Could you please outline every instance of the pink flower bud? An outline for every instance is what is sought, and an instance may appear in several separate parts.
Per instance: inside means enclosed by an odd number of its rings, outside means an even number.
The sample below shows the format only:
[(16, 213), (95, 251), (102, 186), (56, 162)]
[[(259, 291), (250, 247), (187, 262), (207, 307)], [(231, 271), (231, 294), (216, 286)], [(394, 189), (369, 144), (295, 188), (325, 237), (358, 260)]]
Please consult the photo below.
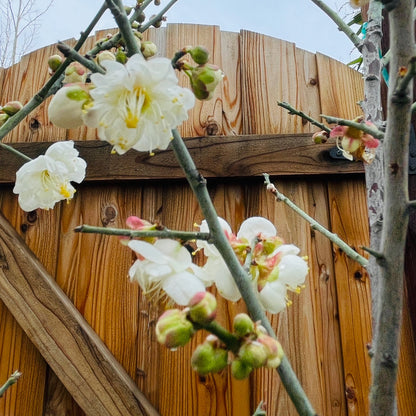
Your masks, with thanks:
[(208, 292), (197, 292), (190, 301), (189, 306), (189, 315), (193, 322), (203, 325), (207, 324), (211, 322), (215, 319), (216, 315), (217, 302), (215, 296)]
[(257, 338), (257, 341), (263, 345), (267, 353), (267, 358), (266, 367), (271, 368), (275, 368), (279, 366), (284, 355), (284, 353), (280, 343), (275, 339), (267, 335), (263, 334)]
[(17, 101), (12, 101), (8, 102), (1, 108), (2, 112), (6, 113), (7, 115), (12, 116), (22, 109), (23, 108), (23, 104), (21, 102)]
[(241, 380), (247, 378), (250, 374), (253, 369), (253, 368), (241, 360), (239, 359), (235, 359), (231, 364), (231, 370), (233, 377), (239, 380)]
[(156, 335), (158, 342), (171, 349), (186, 345), (190, 340), (195, 332), (192, 324), (186, 317), (187, 312), (185, 310), (171, 309), (163, 313), (160, 317), (156, 325)]
[(244, 337), (248, 335), (254, 331), (254, 323), (250, 317), (246, 314), (244, 313), (240, 313), (235, 316), (233, 323), (233, 329), (235, 334), (239, 337)]
[(78, 62), (73, 62), (66, 68), (65, 72), (65, 76), (63, 80), (63, 84), (74, 83), (84, 83), (87, 75), (86, 69)]

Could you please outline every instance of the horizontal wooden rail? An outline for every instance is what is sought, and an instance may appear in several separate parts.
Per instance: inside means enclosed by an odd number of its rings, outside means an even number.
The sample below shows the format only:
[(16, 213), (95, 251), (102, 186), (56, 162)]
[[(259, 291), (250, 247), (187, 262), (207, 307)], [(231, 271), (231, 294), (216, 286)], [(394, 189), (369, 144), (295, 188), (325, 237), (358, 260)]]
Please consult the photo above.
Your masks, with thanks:
[(118, 362), (68, 298), (54, 281), (7, 220), (0, 213), (0, 298), (72, 396), (88, 416), (117, 416), (134, 415), (157, 416), (158, 412), (151, 405)]
[[(364, 171), (362, 163), (331, 159), (328, 150), (335, 146), (333, 144), (317, 145), (313, 144), (310, 134), (287, 134), (285, 135), (256, 135), (200, 137), (186, 139), (186, 143), (195, 162), (202, 175), (208, 178), (225, 178), (261, 176), (264, 171), (272, 175), (317, 175), (363, 173)], [(142, 152), (130, 151), (123, 155), (112, 154), (110, 145), (104, 142), (92, 140), (93, 141), (76, 141), (76, 148), (88, 163), (86, 181), (117, 180), (165, 179), (179, 179), (184, 177), (181, 169), (176, 162), (173, 152), (169, 147), (166, 151), (157, 151), (154, 156)], [(15, 172), (22, 165), (22, 160), (0, 148), (0, 183), (11, 183), (15, 181)], [(28, 143), (14, 143), (13, 147), (33, 158), (44, 153), (51, 142)]]

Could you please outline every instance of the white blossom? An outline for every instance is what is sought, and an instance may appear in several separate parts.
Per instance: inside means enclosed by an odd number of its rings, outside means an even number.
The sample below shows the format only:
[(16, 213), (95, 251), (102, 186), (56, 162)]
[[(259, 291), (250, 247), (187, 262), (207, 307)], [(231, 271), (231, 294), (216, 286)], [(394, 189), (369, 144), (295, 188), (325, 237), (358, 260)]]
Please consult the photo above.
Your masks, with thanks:
[(86, 124), (90, 127), (97, 127), (99, 138), (112, 144), (114, 150), (121, 155), (132, 148), (139, 151), (151, 151), (156, 148), (166, 149), (172, 137), (171, 131), (188, 118), (187, 111), (193, 107), (195, 99), (190, 90), (178, 86), (178, 80), (168, 58), (156, 58), (145, 60), (140, 54), (136, 54), (124, 65), (117, 62), (105, 61), (101, 64), (106, 68), (106, 74), (95, 73), (91, 76), (91, 80), (95, 87), (90, 92), (93, 99), (93, 104), (88, 110), (84, 118)]
[(26, 163), (16, 172), (16, 181), (13, 192), (19, 195), (19, 204), (23, 210), (28, 212), (39, 208), (46, 209), (53, 208), (56, 202), (66, 199), (70, 200), (75, 192), (74, 188), (70, 182), (73, 181), (79, 183), (85, 178), (86, 162), (82, 159), (78, 157), (78, 152), (74, 147), (73, 141), (68, 141), (64, 142), (57, 142), (50, 146), (44, 154)]
[(138, 258), (129, 270), (130, 279), (138, 282), (145, 294), (160, 296), (161, 289), (175, 302), (180, 305), (187, 305), (191, 299), (196, 293), (205, 291), (204, 273), (198, 266), (192, 263), (191, 255), (188, 250), (175, 240), (165, 239), (161, 239), (152, 244), (139, 240), (131, 240), (127, 245), (138, 254)]

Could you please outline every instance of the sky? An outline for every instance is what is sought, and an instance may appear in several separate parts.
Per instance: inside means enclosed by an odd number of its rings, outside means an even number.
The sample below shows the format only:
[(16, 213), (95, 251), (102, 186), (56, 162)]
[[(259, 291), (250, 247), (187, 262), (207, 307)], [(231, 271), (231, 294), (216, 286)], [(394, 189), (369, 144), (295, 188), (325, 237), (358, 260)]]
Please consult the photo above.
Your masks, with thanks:
[[(336, 25), (310, 0), (256, 0), (179, 0), (167, 13), (167, 23), (182, 23), (211, 24), (218, 25), (222, 30), (237, 32), (244, 29), (256, 32), (295, 43), (297, 47), (313, 52), (319, 52), (346, 63), (357, 57), (358, 55), (349, 39), (337, 29)], [(73, 0), (69, 2), (60, 0), (54, 0), (53, 4), (40, 20), (40, 31), (31, 46), (31, 50), (73, 37), (77, 38), (79, 34), (88, 24), (104, 0)], [(337, 10), (344, 16), (352, 11), (347, 0), (327, 0), (328, 5)], [(111, 14), (107, 11), (96, 29), (107, 29), (115, 26)], [(124, 0), (125, 5), (135, 5), (135, 0)], [(160, 7), (153, 6), (148, 15), (160, 10)], [(39, 8), (49, 0), (37, 0)], [(168, 0), (161, 0), (162, 7)]]

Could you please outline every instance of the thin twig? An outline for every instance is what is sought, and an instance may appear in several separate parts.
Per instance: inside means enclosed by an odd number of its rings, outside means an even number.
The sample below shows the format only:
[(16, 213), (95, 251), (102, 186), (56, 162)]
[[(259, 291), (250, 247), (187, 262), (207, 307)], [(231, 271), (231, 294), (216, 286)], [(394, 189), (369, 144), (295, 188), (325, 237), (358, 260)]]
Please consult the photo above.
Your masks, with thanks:
[(151, 19), (145, 24), (140, 27), (139, 32), (143, 32), (153, 25), (161, 20), (166, 12), (178, 1), (176, 0), (171, 0), (158, 14)]
[(16, 149), (11, 146), (4, 143), (0, 142), (0, 147), (22, 158), (27, 161), (31, 161), (32, 159), (26, 155)]
[(284, 202), (287, 205), (304, 219), (311, 225), (311, 228), (319, 232), (328, 238), (332, 242), (344, 251), (346, 255), (357, 262), (364, 267), (366, 267), (368, 263), (368, 260), (355, 251), (351, 247), (335, 234), (331, 232), (324, 227), (311, 217), (284, 195), (278, 191), (276, 187), (270, 182), (270, 178), (268, 174), (264, 173), (265, 183), (267, 186), (267, 190), (275, 196), (276, 200)]
[(172, 230), (166, 228), (159, 230), (140, 230), (122, 229), (106, 227), (99, 227), (87, 225), (81, 225), (74, 229), (75, 232), (84, 233), (100, 234), (105, 235), (124, 236), (134, 238), (144, 238), (148, 237), (167, 238), (178, 239), (183, 241), (202, 240), (210, 241), (212, 236), (208, 233), (200, 232), (191, 232)]
[(4, 385), (0, 387), (0, 397), (2, 397), (8, 388), (14, 384), (17, 383), (18, 380), (22, 374), (18, 371), (15, 371), (8, 379)]
[(93, 72), (98, 72), (105, 75), (105, 70), (92, 60), (85, 57), (80, 54), (76, 51), (65, 44), (61, 42), (58, 42), (57, 48), (65, 57), (78, 62)]
[(370, 126), (366, 124), (340, 118), (327, 115), (321, 114), (321, 117), (325, 118), (329, 124), (334, 124), (352, 127), (362, 131), (371, 135), (374, 137), (382, 140), (384, 137), (384, 133), (376, 128)]
[(360, 51), (362, 46), (362, 40), (354, 32), (335, 11), (328, 6), (324, 1), (318, 0), (310, 0), (317, 6), (330, 17), (342, 32), (344, 32), (358, 50)]
[(380, 252), (372, 249), (372, 248), (364, 246), (361, 246), (362, 250), (366, 251), (367, 252), (377, 259), (383, 259), (384, 257), (383, 253)]
[(293, 107), (288, 103), (284, 102), (279, 102), (278, 100), (278, 105), (288, 110), (290, 115), (297, 115), (304, 119), (308, 121), (312, 124), (325, 131), (329, 133), (331, 130), (329, 127), (307, 115), (301, 111), (298, 110)]
[[(218, 217), (207, 189), (206, 181), (198, 171), (178, 131), (175, 128), (172, 132), (173, 136), (172, 145), (175, 155), (178, 161), (185, 173), (188, 181), (197, 198), (204, 216), (207, 222), (216, 247), (226, 263), (247, 306), (247, 310), (254, 321), (261, 321), (262, 325), (266, 328), (269, 334), (275, 338), (276, 336), (262, 306), (253, 290), (251, 280), (247, 273), (237, 258), (219, 222)], [(280, 365), (277, 370), (283, 384), (299, 414), (305, 416), (315, 416), (316, 414), (292, 368), (288, 359), (284, 356)]]

